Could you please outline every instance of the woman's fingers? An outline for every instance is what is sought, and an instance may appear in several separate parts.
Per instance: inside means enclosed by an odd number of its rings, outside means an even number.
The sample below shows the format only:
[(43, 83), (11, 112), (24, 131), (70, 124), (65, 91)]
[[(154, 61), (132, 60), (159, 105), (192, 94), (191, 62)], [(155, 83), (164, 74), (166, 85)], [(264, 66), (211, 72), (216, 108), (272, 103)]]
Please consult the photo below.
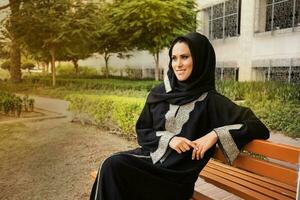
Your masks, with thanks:
[(195, 144), (191, 141), (185, 138), (184, 138), (186, 143), (189, 147), (196, 148), (197, 147), (196, 144)]
[(194, 148), (192, 154), (192, 159), (193, 161), (196, 157), (196, 153), (198, 148)]
[(190, 148), (189, 144), (185, 143), (182, 144), (183, 148), (187, 151), (191, 149)]
[(198, 151), (197, 149), (196, 156), (197, 160), (201, 159), (200, 158), (200, 154), (203, 148), (201, 145), (199, 148), (198, 146)]
[(178, 146), (178, 148), (179, 148), (181, 152), (185, 152), (186, 151), (183, 146)]
[(181, 148), (176, 147), (178, 148), (173, 149), (179, 154), (181, 154), (182, 153), (180, 149)]

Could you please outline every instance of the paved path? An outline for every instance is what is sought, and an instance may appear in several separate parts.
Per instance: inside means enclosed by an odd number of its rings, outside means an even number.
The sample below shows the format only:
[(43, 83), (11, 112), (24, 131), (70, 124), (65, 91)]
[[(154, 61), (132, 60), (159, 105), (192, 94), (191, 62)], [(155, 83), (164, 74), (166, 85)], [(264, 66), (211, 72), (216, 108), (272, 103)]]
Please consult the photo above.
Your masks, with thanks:
[[(57, 99), (53, 98), (43, 97), (38, 96), (30, 95), (30, 98), (33, 98), (35, 101), (34, 107), (42, 109), (49, 111), (54, 112), (61, 114), (65, 114), (63, 115), (70, 116), (71, 114), (72, 113), (68, 111), (69, 102), (65, 100)], [(22, 96), (21, 94), (20, 96)]]

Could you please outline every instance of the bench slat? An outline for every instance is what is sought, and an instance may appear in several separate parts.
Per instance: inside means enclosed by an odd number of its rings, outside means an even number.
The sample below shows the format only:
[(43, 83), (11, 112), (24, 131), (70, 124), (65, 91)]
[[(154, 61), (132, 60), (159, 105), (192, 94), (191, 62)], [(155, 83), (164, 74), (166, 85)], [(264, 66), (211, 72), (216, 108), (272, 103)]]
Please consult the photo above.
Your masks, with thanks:
[(297, 172), (291, 169), (286, 168), (275, 164), (269, 163), (267, 161), (257, 160), (257, 159), (245, 156), (239, 156), (236, 160), (233, 165), (236, 167), (241, 168), (254, 173), (277, 180), (283, 182), (292, 186), (296, 186), (297, 184)]
[(294, 186), (289, 185), (285, 183), (262, 176), (252, 173), (248, 172), (244, 170), (233, 167), (230, 166), (222, 163), (218, 161), (215, 161), (211, 159), (208, 163), (208, 166), (211, 162), (212, 163), (217, 166), (218, 166), (218, 169), (228, 169), (235, 172), (246, 175), (255, 179), (260, 180), (265, 182), (279, 187), (284, 188), (286, 189), (294, 192), (296, 189), (296, 187)]
[(226, 179), (222, 177), (217, 176), (217, 175), (210, 173), (206, 171), (202, 171), (201, 174), (201, 175), (206, 181), (211, 183), (223, 189), (231, 192), (245, 199), (250, 200), (263, 200), (261, 199), (268, 200), (274, 200), (274, 198), (271, 198), (264, 195), (246, 187), (241, 186), (241, 185)]
[(274, 184), (271, 184), (265, 181), (263, 181), (259, 179), (253, 178), (249, 172), (239, 173), (241, 172), (233, 170), (230, 168), (222, 168), (215, 164), (211, 162), (209, 162), (205, 168), (204, 170), (209, 169), (217, 170), (230, 175), (231, 176), (248, 182), (254, 184), (258, 186), (277, 193), (281, 193), (283, 195), (287, 196), (291, 198), (295, 198), (296, 195), (295, 190), (292, 191), (288, 189), (280, 187)]
[(221, 171), (210, 168), (205, 168), (205, 172), (208, 172), (217, 176), (222, 177), (222, 178), (230, 181), (240, 185), (244, 187), (248, 188), (262, 194), (267, 196), (271, 198), (273, 197), (274, 198), (282, 200), (286, 200), (295, 199), (293, 197), (289, 197), (280, 193), (270, 190), (247, 181), (241, 179)]
[[(267, 161), (264, 161), (256, 159), (246, 155), (241, 155), (241, 153), (233, 163), (233, 166), (264, 176), (277, 180), (295, 187), (297, 183), (297, 171), (284, 167), (280, 166), (277, 164), (273, 164)], [(215, 153), (214, 158), (223, 162), (225, 162), (225, 160), (223, 154), (219, 148), (217, 148)]]
[(251, 152), (257, 153), (261, 155), (283, 161), (295, 164), (298, 164), (298, 162), (300, 154), (300, 149), (292, 146), (287, 145), (277, 144), (272, 142), (261, 140), (254, 140), (245, 146), (244, 149)]

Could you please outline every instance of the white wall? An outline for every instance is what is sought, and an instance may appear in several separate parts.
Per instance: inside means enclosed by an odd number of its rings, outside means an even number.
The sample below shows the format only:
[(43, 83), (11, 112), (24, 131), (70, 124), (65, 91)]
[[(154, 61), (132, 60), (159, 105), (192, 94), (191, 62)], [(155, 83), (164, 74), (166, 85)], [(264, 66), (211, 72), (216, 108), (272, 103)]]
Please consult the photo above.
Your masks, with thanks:
[[(126, 66), (130, 67), (143, 68), (154, 68), (155, 64), (154, 57), (146, 51), (135, 51), (133, 52), (128, 52), (133, 56), (128, 59), (121, 59), (114, 55), (109, 59), (109, 67), (122, 68), (126, 67)], [(82, 66), (100, 67), (104, 67), (105, 63), (104, 58), (100, 55), (96, 55), (92, 57), (85, 60), (82, 60), (78, 63)], [(165, 50), (160, 53), (160, 67), (163, 68), (168, 66), (169, 59), (168, 56), (168, 52), (169, 51)]]
[[(259, 24), (260, 27), (263, 19), (261, 19), (262, 15), (258, 18), (258, 5), (260, 1), (248, 0), (242, 0), (241, 9), (241, 13), (240, 36), (230, 38), (215, 40), (211, 41), (215, 49), (217, 61), (219, 62), (228, 61), (236, 61), (239, 68), (239, 81), (246, 81), (253, 80), (252, 73), (252, 60), (267, 59), (300, 58), (300, 27), (296, 28), (292, 32), (292, 28), (273, 31), (272, 35), (271, 32), (255, 33), (256, 29), (255, 25)], [(206, 8), (218, 3), (224, 2), (224, 0), (198, 0), (200, 8)], [(200, 26), (198, 31), (205, 33), (204, 26)]]

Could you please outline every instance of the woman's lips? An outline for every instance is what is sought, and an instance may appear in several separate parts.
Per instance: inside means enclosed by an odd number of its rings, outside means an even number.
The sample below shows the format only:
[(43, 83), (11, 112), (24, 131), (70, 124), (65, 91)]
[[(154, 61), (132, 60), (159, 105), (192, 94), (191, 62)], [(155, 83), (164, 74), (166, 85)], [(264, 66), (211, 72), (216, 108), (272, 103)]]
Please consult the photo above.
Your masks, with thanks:
[(180, 69), (182, 70), (176, 70), (176, 73), (180, 74), (185, 72), (187, 70), (183, 69)]

